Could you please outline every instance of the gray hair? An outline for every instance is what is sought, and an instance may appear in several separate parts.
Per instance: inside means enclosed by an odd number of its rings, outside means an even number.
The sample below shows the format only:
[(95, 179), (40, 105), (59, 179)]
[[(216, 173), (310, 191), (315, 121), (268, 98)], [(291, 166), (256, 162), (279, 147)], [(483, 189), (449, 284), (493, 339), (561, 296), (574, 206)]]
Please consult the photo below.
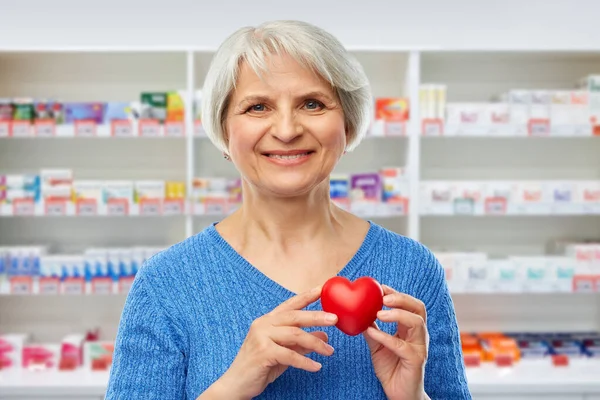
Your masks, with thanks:
[(208, 136), (218, 149), (224, 152), (228, 150), (226, 134), (224, 127), (225, 115), (232, 92), (235, 88), (241, 62), (246, 62), (259, 75), (267, 69), (265, 58), (270, 54), (287, 54), (301, 64), (315, 71), (333, 87), (339, 97), (343, 111), (348, 134), (347, 151), (354, 149), (364, 137), (371, 121), (373, 99), (369, 83), (361, 65), (352, 55), (348, 53), (339, 40), (324, 30), (308, 23), (297, 21), (271, 21), (255, 27), (243, 27), (227, 38), (218, 49), (212, 61), (206, 77), (202, 91), (202, 124)]

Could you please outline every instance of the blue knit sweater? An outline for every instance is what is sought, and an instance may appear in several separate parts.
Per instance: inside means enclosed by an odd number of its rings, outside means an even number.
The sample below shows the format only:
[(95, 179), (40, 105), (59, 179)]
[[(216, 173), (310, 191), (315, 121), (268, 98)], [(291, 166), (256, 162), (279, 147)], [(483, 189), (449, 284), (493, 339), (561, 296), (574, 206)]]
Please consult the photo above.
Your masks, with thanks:
[[(126, 301), (119, 328), (106, 399), (195, 399), (226, 371), (234, 359), (253, 320), (268, 312), (294, 294), (266, 277), (238, 254), (211, 225), (200, 233), (154, 256), (139, 271)], [(459, 400), (471, 398), (466, 380), (453, 304), (446, 285), (443, 270), (430, 251), (418, 243), (371, 223), (367, 236), (356, 254), (339, 274), (353, 280), (366, 275), (385, 284), (422, 300), (427, 307), (430, 350), (425, 373), (425, 390), (432, 399)], [(289, 368), (257, 398), (283, 400), (304, 399), (386, 399), (383, 390), (373, 371), (369, 350), (363, 336), (348, 337), (333, 327), (324, 328), (336, 353), (329, 357), (310, 354), (324, 366), (317, 374)], [(393, 333), (395, 325), (378, 321), (381, 330)], [(306, 307), (311, 310), (321, 310), (320, 300)]]

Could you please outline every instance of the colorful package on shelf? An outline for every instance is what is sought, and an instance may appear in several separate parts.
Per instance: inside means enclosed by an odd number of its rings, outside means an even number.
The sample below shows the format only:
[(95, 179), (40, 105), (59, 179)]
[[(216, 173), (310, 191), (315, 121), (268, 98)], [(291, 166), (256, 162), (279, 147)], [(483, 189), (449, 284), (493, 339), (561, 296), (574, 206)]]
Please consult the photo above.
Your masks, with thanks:
[(346, 174), (332, 174), (330, 177), (330, 198), (335, 201), (342, 201), (342, 202), (350, 200), (350, 176)]
[(108, 124), (112, 121), (119, 120), (133, 120), (132, 107), (131, 103), (127, 102), (107, 102), (105, 111), (104, 119)]
[(506, 335), (515, 339), (520, 350), (521, 356), (524, 359), (539, 359), (551, 355), (550, 345), (543, 335), (535, 333), (512, 333)]
[(581, 339), (583, 347), (585, 354), (589, 357), (596, 358), (600, 358), (600, 335), (596, 333), (597, 334), (588, 334), (582, 335)]
[(478, 136), (488, 134), (488, 128), (485, 123), (486, 111), (489, 103), (448, 103), (446, 106), (446, 122), (444, 130), (444, 135), (449, 136), (463, 135), (472, 136)]
[(558, 136), (571, 136), (575, 135), (579, 136), (583, 135), (587, 136), (591, 135), (590, 116), (589, 93), (585, 91), (555, 91), (551, 93), (550, 119), (551, 127), (551, 134)]
[(112, 249), (107, 249), (107, 267), (109, 276), (113, 279), (114, 283), (120, 280), (118, 279), (123, 276), (123, 277), (128, 275), (127, 271), (131, 264), (127, 264), (127, 258), (122, 256), (124, 252), (120, 249)]
[(76, 121), (92, 121), (99, 125), (104, 123), (104, 116), (106, 104), (98, 102), (92, 103), (64, 103), (65, 124), (72, 124)]
[(571, 358), (580, 358), (586, 356), (583, 345), (582, 341), (573, 336), (572, 334), (567, 333), (559, 334), (548, 334), (546, 338), (550, 346), (550, 353), (553, 355), (565, 355)]
[(34, 371), (57, 370), (58, 368), (60, 357), (60, 345), (56, 344), (28, 344), (23, 347), (22, 364), (22, 368)]
[(43, 169), (40, 171), (41, 193), (42, 197), (46, 200), (58, 200), (71, 201), (73, 196), (72, 190), (73, 176), (73, 171), (69, 169)]
[(587, 91), (589, 95), (589, 120), (594, 128), (594, 134), (599, 135), (600, 133), (598, 127), (600, 124), (600, 75), (590, 75), (581, 79), (577, 88)]
[(90, 200), (96, 202), (96, 204), (102, 203), (103, 199), (103, 189), (104, 185), (103, 181), (97, 180), (74, 180), (72, 185), (73, 191), (73, 202), (76, 202), (84, 200)]
[(186, 195), (186, 191), (185, 182), (175, 181), (167, 181), (165, 185), (165, 198), (173, 200), (180, 200), (184, 199)]
[(59, 259), (60, 265), (60, 279), (64, 282), (72, 278), (85, 278), (85, 268), (84, 257), (81, 255), (60, 255)]
[(41, 257), (46, 254), (46, 247), (33, 246), (23, 247), (9, 247), (5, 248), (5, 267), (6, 273), (9, 277), (14, 276), (39, 276), (41, 271)]
[(577, 195), (576, 196), (576, 201), (580, 204), (583, 209), (584, 213), (600, 213), (600, 181), (578, 181), (576, 184)]
[(161, 180), (141, 180), (134, 182), (135, 191), (134, 196), (134, 203), (138, 203), (149, 200), (163, 200), (166, 195), (166, 186), (165, 181)]
[(184, 100), (185, 96), (183, 92), (172, 91), (167, 93), (166, 119), (167, 122), (183, 122), (185, 118), (185, 104)]
[(57, 101), (50, 101), (40, 100), (35, 102), (35, 113), (34, 118), (36, 121), (41, 120), (53, 120), (56, 125), (64, 124), (65, 122), (64, 108), (62, 103)]
[(522, 282), (524, 292), (549, 292), (553, 290), (554, 277), (551, 270), (551, 263), (549, 263), (546, 257), (538, 257), (533, 256), (529, 257), (511, 257), (510, 260), (515, 264), (518, 275), (518, 279)]
[(157, 120), (161, 123), (164, 123), (167, 117), (168, 93), (162, 92), (143, 92), (140, 97), (141, 105), (139, 119), (152, 119)]
[(460, 338), (463, 356), (465, 360), (465, 364), (468, 366), (478, 366), (483, 360), (483, 348), (481, 344), (479, 339), (475, 335), (468, 333), (460, 332)]
[(397, 167), (390, 167), (380, 169), (382, 192), (382, 202), (389, 202), (402, 201), (409, 198), (410, 196), (409, 192), (408, 179), (405, 168)]
[(33, 122), (35, 114), (34, 109), (34, 103), (33, 99), (25, 98), (19, 98), (13, 100), (13, 115), (12, 119), (15, 121), (26, 121)]
[(40, 258), (40, 266), (41, 264), (40, 273), (40, 278), (48, 278), (61, 279), (61, 272), (62, 264), (60, 256), (54, 255), (45, 255)]
[(134, 181), (105, 181), (103, 185), (103, 190), (104, 204), (107, 204), (112, 201), (117, 200), (121, 200), (125, 201), (129, 204), (132, 204), (134, 201)]
[(420, 183), (420, 197), (422, 205), (423, 213), (428, 214), (454, 214), (454, 206), (453, 202), (455, 190), (455, 183), (450, 181), (429, 181)]
[(100, 249), (92, 248), (86, 250), (84, 254), (84, 271), (86, 282), (91, 282), (95, 278), (113, 278), (110, 273), (108, 265), (108, 254), (106, 249)]
[(379, 202), (381, 198), (381, 176), (377, 173), (362, 173), (360, 174), (354, 174), (350, 176), (351, 188), (351, 201), (362, 201)]
[(498, 362), (500, 358), (507, 357), (510, 361), (510, 363), (518, 362), (521, 357), (519, 348), (515, 339), (508, 337), (502, 333), (498, 332), (485, 332), (483, 333), (478, 333), (477, 336), (480, 340), (483, 350), (483, 361), (490, 362)]
[(446, 107), (446, 92), (447, 88), (446, 85), (440, 84), (424, 84), (420, 86), (419, 94), (420, 108), (420, 118), (423, 120), (444, 120)]
[(0, 99), (0, 121), (9, 121), (13, 119), (14, 108), (10, 99)]
[(21, 174), (19, 175), (0, 175), (0, 186), (1, 186), (7, 189), (22, 189), (29, 190), (38, 189), (40, 186), (40, 176), (35, 174)]
[(114, 342), (109, 342), (93, 341), (93, 342), (84, 342), (84, 366), (87, 370), (98, 371), (108, 371), (111, 367), (114, 350)]
[(401, 136), (406, 134), (405, 124), (409, 119), (409, 103), (408, 99), (402, 98), (377, 98), (375, 101), (375, 118), (370, 133), (374, 136), (381, 136), (385, 135), (394, 136)]
[(60, 353), (59, 370), (73, 370), (78, 368), (83, 365), (83, 347), (85, 339), (85, 335), (79, 334), (71, 334), (62, 339), (60, 347)]
[(29, 340), (29, 335), (25, 334), (5, 334), (0, 336), (0, 371), (4, 369), (18, 369), (22, 368), (23, 360), (23, 349)]

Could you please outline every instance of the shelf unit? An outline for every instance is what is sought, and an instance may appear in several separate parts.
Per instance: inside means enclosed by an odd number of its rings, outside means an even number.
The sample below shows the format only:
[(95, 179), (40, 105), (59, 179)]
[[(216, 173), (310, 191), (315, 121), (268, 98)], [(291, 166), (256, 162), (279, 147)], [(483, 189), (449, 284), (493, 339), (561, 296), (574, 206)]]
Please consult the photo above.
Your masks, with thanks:
[[(485, 251), (495, 256), (542, 254), (549, 239), (600, 239), (600, 216), (443, 216), (421, 215), (419, 183), (434, 180), (544, 180), (549, 179), (600, 180), (600, 137), (523, 138), (509, 137), (425, 137), (420, 135), (419, 84), (433, 82), (448, 84), (448, 101), (487, 101), (494, 94), (513, 88), (559, 89), (570, 88), (581, 76), (600, 71), (600, 51), (528, 51), (469, 52), (428, 49), (352, 47), (372, 83), (374, 96), (409, 97), (411, 106), (407, 137), (366, 140), (353, 152), (344, 156), (335, 172), (363, 172), (391, 166), (407, 166), (411, 185), (409, 215), (370, 218), (387, 228), (420, 241), (434, 250), (463, 251)], [(215, 49), (195, 48), (84, 48), (8, 49), (0, 52), (0, 97), (57, 97), (64, 101), (131, 101), (142, 91), (186, 90), (189, 98), (201, 84)], [(59, 139), (26, 138), (0, 139), (0, 172), (24, 172), (46, 168), (72, 168), (80, 179), (166, 179), (186, 181), (189, 187), (194, 176), (236, 177), (236, 171), (207, 140), (190, 134), (182, 138), (141, 138), (108, 140), (111, 127), (101, 127), (99, 138), (75, 138), (66, 130)], [(76, 252), (85, 247), (167, 246), (188, 237), (220, 217), (188, 213), (167, 218), (0, 218), (0, 246), (47, 244), (56, 252)], [(456, 294), (454, 299), (461, 330), (600, 330), (600, 301), (596, 295), (562, 294)], [(125, 296), (79, 296), (75, 302), (68, 296), (0, 296), (0, 325), (3, 331), (30, 331), (37, 341), (56, 341), (67, 333), (102, 325), (104, 338), (114, 338)], [(469, 372), (475, 394), (547, 393), (547, 382), (531, 376), (531, 381), (496, 381), (497, 375)], [(595, 381), (588, 384), (562, 383), (578, 396), (563, 398), (592, 399), (600, 393)], [(185, 132), (194, 132), (195, 124), (190, 107), (186, 109)], [(101, 391), (103, 378), (93, 384)], [(10, 393), (23, 393), (14, 387)]]
[[(467, 369), (467, 376), (472, 394), (476, 400), (518, 399), (527, 400), (544, 400), (548, 399), (573, 400), (600, 400), (600, 381), (596, 378), (600, 372), (600, 365), (596, 363), (583, 363), (566, 367), (554, 367), (545, 364), (525, 363), (509, 368), (484, 367)], [(50, 400), (61, 399), (102, 400), (108, 379), (108, 372), (77, 371), (73, 372), (19, 372), (0, 375), (0, 400), (13, 400), (22, 399), (25, 388), (29, 396)]]

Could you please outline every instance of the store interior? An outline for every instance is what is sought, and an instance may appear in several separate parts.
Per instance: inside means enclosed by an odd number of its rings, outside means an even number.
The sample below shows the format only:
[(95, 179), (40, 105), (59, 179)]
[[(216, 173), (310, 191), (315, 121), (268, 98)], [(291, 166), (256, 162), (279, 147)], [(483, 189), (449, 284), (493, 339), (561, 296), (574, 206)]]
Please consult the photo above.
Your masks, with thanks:
[[(364, 67), (373, 90), (373, 122), (362, 144), (343, 158), (331, 176), (331, 198), (341, 207), (429, 247), (443, 266), (456, 311), (469, 384), (474, 399), (600, 400), (600, 36), (594, 27), (600, 7), (595, 1), (507, 3), (464, 1), (413, 2), (349, 6), (347, 18), (342, 22), (338, 6), (325, 3), (319, 17), (297, 5), (274, 4), (263, 13), (256, 9), (231, 16), (225, 4), (205, 8), (189, 3), (148, 11), (142, 22), (122, 17), (136, 11), (132, 1), (115, 18), (115, 28), (105, 33), (111, 13), (95, 5), (88, 12), (70, 1), (69, 14), (38, 0), (38, 10), (29, 14), (24, 4), (0, 5), (5, 26), (0, 26), (0, 399), (101, 399), (104, 395), (121, 312), (134, 277), (147, 258), (191, 236), (237, 209), (242, 197), (238, 173), (205, 136), (200, 117), (203, 81), (218, 44), (234, 29), (272, 19), (305, 19), (335, 33)], [(377, 187), (355, 185), (358, 176), (376, 177)], [(160, 36), (151, 26), (167, 18), (180, 22), (166, 24)], [(229, 7), (245, 7), (241, 2), (227, 1)], [(27, 23), (29, 33), (13, 34)], [(224, 24), (207, 26), (209, 18)]]

